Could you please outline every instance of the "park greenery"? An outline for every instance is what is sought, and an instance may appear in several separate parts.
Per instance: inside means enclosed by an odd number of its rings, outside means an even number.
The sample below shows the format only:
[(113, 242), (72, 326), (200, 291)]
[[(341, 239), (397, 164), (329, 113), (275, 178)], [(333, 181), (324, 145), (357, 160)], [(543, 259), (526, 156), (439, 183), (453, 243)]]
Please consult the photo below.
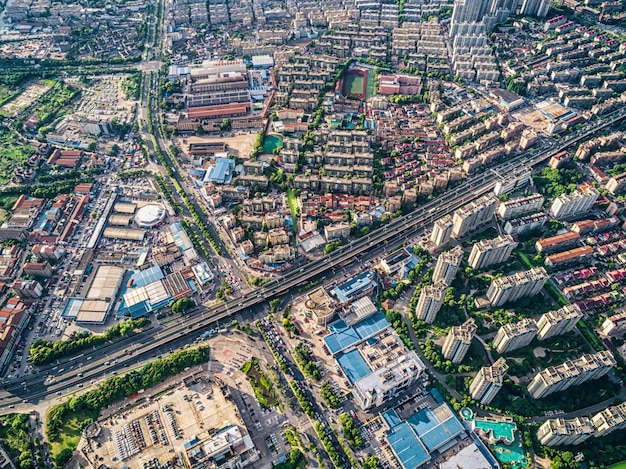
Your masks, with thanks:
[(241, 370), (246, 376), (253, 390), (258, 401), (262, 408), (268, 409), (278, 404), (277, 396), (271, 381), (268, 377), (262, 370), (258, 358), (253, 358), (242, 366)]
[(296, 362), (306, 377), (314, 379), (315, 381), (319, 381), (321, 379), (321, 375), (316, 361), (312, 359), (312, 352), (307, 346), (302, 343), (298, 343), (294, 350), (293, 356)]
[(99, 412), (102, 408), (131, 396), (143, 389), (148, 389), (179, 373), (188, 367), (199, 365), (208, 361), (210, 351), (208, 345), (196, 348), (190, 348), (172, 353), (166, 357), (148, 363), (138, 370), (133, 370), (123, 375), (118, 375), (108, 378), (96, 388), (81, 395), (74, 395), (68, 400), (49, 409), (46, 419), (46, 436), (51, 445), (51, 457), (56, 458), (72, 451), (76, 448), (83, 428), (96, 419)]
[(35, 149), (31, 146), (22, 143), (18, 143), (17, 136), (8, 128), (4, 127), (0, 129), (0, 184), (5, 185), (10, 181), (16, 168), (24, 164), (28, 158), (35, 153)]
[(51, 89), (43, 96), (39, 100), (35, 106), (35, 112), (36, 116), (39, 120), (37, 126), (42, 127), (47, 126), (52, 123), (55, 119), (62, 116), (70, 110), (69, 106), (73, 99), (81, 93), (76, 87), (63, 84), (60, 80), (49, 80), (46, 84), (50, 85)]
[(135, 100), (139, 99), (142, 76), (140, 71), (132, 74), (127, 75), (124, 79), (121, 84), (122, 91), (124, 92), (126, 98)]
[(90, 332), (76, 332), (69, 339), (52, 342), (41, 339), (31, 344), (29, 351), (31, 363), (36, 366), (45, 365), (59, 359), (68, 357), (87, 349), (101, 345), (114, 339), (127, 336), (133, 333), (137, 330), (145, 327), (151, 322), (145, 318), (134, 319), (130, 319), (121, 321), (107, 330), (104, 334), (99, 335), (95, 335)]
[(545, 168), (539, 173), (533, 173), (533, 179), (538, 191), (548, 199), (554, 198), (565, 193), (572, 193), (584, 179), (585, 175), (574, 168), (576, 167), (566, 166), (559, 169)]
[(339, 416), (339, 422), (341, 426), (343, 435), (351, 446), (354, 448), (361, 448), (364, 444), (363, 439), (359, 430), (356, 426), (354, 420), (351, 415), (347, 413), (344, 413)]
[(332, 386), (327, 382), (323, 382), (320, 387), (320, 393), (324, 401), (330, 408), (335, 409), (341, 407), (341, 400), (337, 394)]
[(306, 459), (304, 455), (300, 449), (295, 448), (290, 451), (285, 462), (279, 463), (274, 466), (273, 465), (274, 469), (302, 469), (306, 467), (307, 463)]
[[(10, 457), (17, 465), (21, 469), (30, 469), (35, 467), (32, 456), (32, 450), (40, 451), (40, 448), (35, 447), (29, 436), (28, 421), (30, 417), (26, 414), (11, 414), (0, 417), (0, 442)], [(37, 460), (38, 464), (42, 463), (41, 457), (38, 453)]]
[(191, 298), (185, 297), (179, 299), (172, 302), (171, 308), (174, 313), (184, 313), (195, 306), (195, 302)]

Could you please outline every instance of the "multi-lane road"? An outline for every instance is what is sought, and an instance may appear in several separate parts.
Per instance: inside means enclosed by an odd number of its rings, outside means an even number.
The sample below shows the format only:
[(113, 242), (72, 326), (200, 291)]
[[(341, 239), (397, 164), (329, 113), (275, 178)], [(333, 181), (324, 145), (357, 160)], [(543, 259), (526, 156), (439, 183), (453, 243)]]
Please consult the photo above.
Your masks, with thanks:
[[(57, 393), (85, 385), (111, 373), (150, 359), (155, 353), (181, 344), (191, 336), (207, 329), (209, 325), (238, 313), (243, 312), (260, 303), (289, 291), (352, 260), (356, 256), (388, 246), (396, 245), (414, 236), (438, 218), (459, 208), (480, 196), (492, 191), (497, 181), (504, 175), (511, 177), (522, 174), (530, 168), (543, 162), (573, 144), (626, 117), (626, 109), (621, 109), (601, 118), (570, 136), (514, 158), (480, 174), (469, 178), (463, 183), (405, 216), (397, 218), (369, 235), (354, 241), (321, 258), (294, 270), (241, 298), (225, 302), (213, 307), (200, 306), (191, 311), (185, 320), (165, 328), (153, 329), (103, 348), (84, 353), (83, 357), (58, 365), (57, 369), (48, 369), (55, 377), (53, 382), (44, 382), (43, 372), (27, 377), (23, 383), (8, 383), (0, 393), (0, 412), (10, 412), (9, 406), (21, 406), (25, 410), (33, 404), (57, 397)], [(71, 364), (81, 362), (80, 368)]]

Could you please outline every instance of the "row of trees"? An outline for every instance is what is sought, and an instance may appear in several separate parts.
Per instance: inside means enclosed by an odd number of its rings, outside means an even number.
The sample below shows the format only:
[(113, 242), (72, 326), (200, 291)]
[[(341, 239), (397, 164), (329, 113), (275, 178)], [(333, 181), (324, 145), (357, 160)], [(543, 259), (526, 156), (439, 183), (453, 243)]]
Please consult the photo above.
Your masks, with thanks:
[(34, 467), (31, 450), (37, 448), (32, 448), (30, 442), (28, 426), (28, 415), (24, 414), (11, 414), (0, 417), (0, 441), (9, 454), (12, 460), (15, 461), (20, 469), (30, 469)]
[(319, 421), (315, 421), (314, 428), (320, 439), (326, 451), (336, 468), (340, 468), (340, 461), (339, 456), (331, 439), (326, 433), (323, 427)]
[(344, 413), (339, 416), (339, 422), (341, 426), (343, 434), (346, 439), (351, 446), (355, 448), (361, 448), (364, 444), (359, 428), (356, 427), (354, 420), (351, 415), (347, 413)]
[(295, 381), (291, 380), (289, 383), (303, 411), (309, 418), (313, 418), (315, 414), (313, 407), (307, 396), (297, 385)]
[(321, 374), (317, 365), (317, 362), (311, 358), (312, 353), (310, 349), (305, 345), (303, 343), (299, 343), (295, 348), (293, 354), (294, 358), (306, 377), (311, 378), (318, 382), (321, 378)]
[[(63, 440), (65, 436), (62, 431), (68, 419), (72, 418), (79, 414), (84, 414), (96, 415), (102, 408), (131, 396), (141, 390), (150, 388), (179, 373), (188, 367), (199, 365), (208, 361), (210, 351), (208, 345), (197, 348), (193, 348), (177, 351), (161, 359), (156, 360), (145, 365), (141, 369), (131, 371), (123, 375), (117, 375), (107, 379), (100, 386), (81, 395), (75, 395), (67, 401), (52, 407), (48, 412), (46, 420), (46, 434), (48, 441)], [(80, 422), (83, 427), (90, 423), (90, 419)]]
[(341, 401), (339, 397), (332, 386), (327, 382), (323, 382), (320, 387), (320, 393), (324, 401), (330, 408), (335, 409), (341, 407)]
[(285, 373), (289, 372), (289, 367), (284, 359), (281, 354), (277, 352), (272, 342), (261, 325), (257, 320), (256, 325), (265, 341), (269, 349), (272, 353), (281, 370)]
[(135, 320), (131, 319), (121, 321), (107, 330), (103, 335), (94, 335), (89, 332), (80, 332), (74, 333), (68, 340), (60, 340), (53, 343), (42, 339), (38, 340), (31, 344), (29, 351), (31, 363), (36, 366), (40, 366), (53, 362), (58, 359), (67, 357), (92, 347), (98, 346), (110, 340), (121, 337), (127, 336), (135, 331), (148, 325), (151, 322), (145, 318), (140, 318)]

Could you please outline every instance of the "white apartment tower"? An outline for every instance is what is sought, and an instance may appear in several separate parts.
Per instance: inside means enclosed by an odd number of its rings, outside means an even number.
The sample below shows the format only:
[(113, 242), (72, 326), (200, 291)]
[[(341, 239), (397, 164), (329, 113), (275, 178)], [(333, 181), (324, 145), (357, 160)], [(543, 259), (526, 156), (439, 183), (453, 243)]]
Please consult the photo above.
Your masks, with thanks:
[(445, 215), (445, 216), (435, 221), (434, 224), (430, 239), (431, 243), (436, 247), (440, 247), (447, 244), (450, 240), (452, 231), (453, 224), (451, 215)]
[(523, 0), (521, 5), (520, 14), (524, 16), (535, 16), (541, 18), (545, 17), (547, 14), (551, 4), (551, 0)]
[(592, 417), (592, 421), (595, 427), (595, 437), (605, 436), (613, 431), (626, 428), (626, 402), (619, 405), (606, 408)]
[(537, 322), (538, 331), (537, 336), (539, 340), (544, 340), (551, 337), (569, 332), (573, 330), (579, 320), (583, 316), (578, 305), (571, 304), (554, 311), (550, 311), (542, 315)]
[(540, 292), (548, 278), (546, 270), (542, 267), (536, 267), (529, 270), (502, 277), (492, 280), (491, 284), (487, 292), (487, 296), (492, 306), (500, 306), (508, 302), (512, 302), (524, 297), (532, 296), (536, 295)]
[(440, 254), (433, 272), (433, 284), (441, 281), (447, 285), (451, 284), (456, 276), (457, 272), (462, 260), (463, 254), (462, 248), (460, 246), (456, 246), (452, 249)]
[(451, 236), (454, 238), (459, 238), (483, 225), (491, 220), (495, 212), (498, 201), (494, 194), (488, 194), (460, 208), (454, 212), (453, 219), (453, 226)]
[(600, 194), (593, 186), (581, 186), (571, 194), (563, 194), (559, 197), (555, 198), (551, 206), (550, 211), (554, 217), (561, 220), (583, 214), (590, 210), (598, 198)]
[(416, 314), (417, 318), (430, 324), (434, 322), (435, 318), (441, 307), (448, 286), (444, 282), (439, 282), (432, 285), (427, 286), (422, 289), (416, 308)]
[(544, 202), (544, 197), (540, 194), (535, 194), (530, 196), (512, 199), (504, 202), (500, 202), (496, 212), (498, 216), (504, 220), (507, 220), (519, 217), (540, 210)]
[(492, 239), (488, 239), (482, 240), (473, 245), (472, 249), (469, 256), (468, 263), (473, 269), (477, 270), (506, 261), (517, 246), (517, 242), (509, 235), (504, 234)]
[(493, 341), (493, 346), (500, 355), (526, 346), (531, 343), (537, 334), (537, 325), (533, 319), (525, 318), (518, 322), (506, 324), (500, 327)]
[(595, 428), (591, 420), (587, 417), (578, 417), (573, 419), (565, 419), (561, 418), (548, 420), (541, 425), (537, 431), (537, 436), (540, 443), (546, 446), (575, 445), (582, 443), (594, 434)]
[(598, 379), (608, 373), (613, 366), (617, 363), (610, 351), (601, 351), (594, 354), (590, 354), (584, 355), (574, 360), (569, 360), (562, 364), (554, 367), (549, 367), (537, 373), (528, 386), (528, 390), (533, 398), (538, 399), (550, 394), (567, 389), (572, 386), (579, 385), (587, 381)]
[(488, 405), (502, 387), (504, 379), (508, 366), (504, 358), (500, 358), (491, 366), (481, 368), (472, 382), (470, 386), (470, 394), (473, 399), (483, 404)]
[(477, 330), (477, 326), (473, 318), (470, 318), (462, 324), (458, 326), (453, 326), (450, 330), (447, 336), (442, 349), (443, 356), (446, 360), (450, 360), (454, 363), (457, 364), (461, 362), (469, 349), (473, 338)]

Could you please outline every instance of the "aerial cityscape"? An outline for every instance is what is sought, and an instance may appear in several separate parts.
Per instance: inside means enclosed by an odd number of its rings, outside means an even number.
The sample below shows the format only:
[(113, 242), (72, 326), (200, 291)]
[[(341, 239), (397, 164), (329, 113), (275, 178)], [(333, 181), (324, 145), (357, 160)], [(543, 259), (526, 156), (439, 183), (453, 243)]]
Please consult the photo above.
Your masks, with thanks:
[(258, 469), (579, 469), (626, 469), (626, 3), (615, 0), (2, 0), (0, 10), (0, 468)]

